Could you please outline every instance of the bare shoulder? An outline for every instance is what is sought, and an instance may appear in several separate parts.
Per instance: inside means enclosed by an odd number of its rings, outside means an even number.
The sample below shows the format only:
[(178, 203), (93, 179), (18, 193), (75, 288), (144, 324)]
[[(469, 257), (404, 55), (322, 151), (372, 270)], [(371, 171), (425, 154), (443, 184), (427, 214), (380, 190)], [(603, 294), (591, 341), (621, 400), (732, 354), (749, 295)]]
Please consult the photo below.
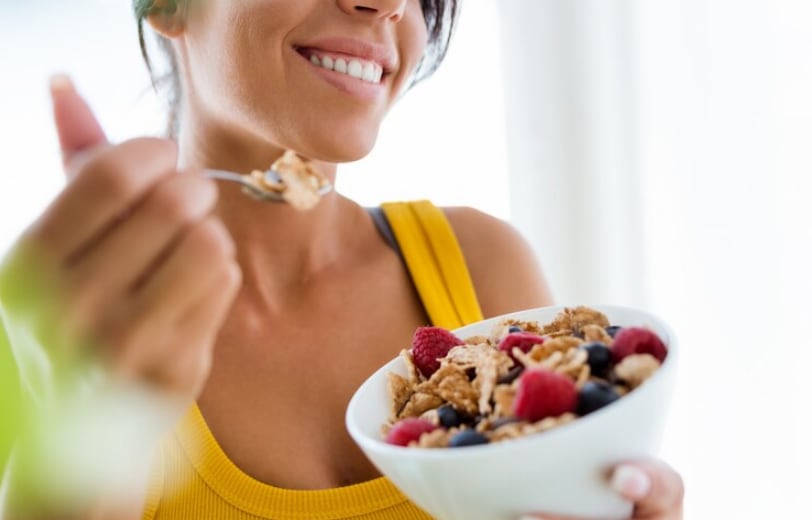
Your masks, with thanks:
[(483, 314), (488, 317), (528, 308), (551, 305), (552, 297), (538, 261), (529, 243), (513, 226), (502, 220), (475, 209), (467, 207), (442, 207), (456, 235), (464, 255), (479, 299)]

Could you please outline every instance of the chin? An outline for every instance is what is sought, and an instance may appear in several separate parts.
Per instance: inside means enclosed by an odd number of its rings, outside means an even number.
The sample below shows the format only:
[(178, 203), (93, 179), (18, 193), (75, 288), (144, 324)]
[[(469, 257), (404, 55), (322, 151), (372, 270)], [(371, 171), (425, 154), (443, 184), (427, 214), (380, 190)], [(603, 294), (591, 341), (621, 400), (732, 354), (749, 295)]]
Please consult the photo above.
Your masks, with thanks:
[(344, 163), (357, 161), (368, 155), (374, 147), (378, 133), (366, 131), (362, 132), (353, 132), (348, 130), (344, 132), (340, 131), (333, 132), (328, 135), (321, 136), (317, 139), (311, 139), (307, 146), (303, 148), (300, 152), (312, 158), (331, 163)]

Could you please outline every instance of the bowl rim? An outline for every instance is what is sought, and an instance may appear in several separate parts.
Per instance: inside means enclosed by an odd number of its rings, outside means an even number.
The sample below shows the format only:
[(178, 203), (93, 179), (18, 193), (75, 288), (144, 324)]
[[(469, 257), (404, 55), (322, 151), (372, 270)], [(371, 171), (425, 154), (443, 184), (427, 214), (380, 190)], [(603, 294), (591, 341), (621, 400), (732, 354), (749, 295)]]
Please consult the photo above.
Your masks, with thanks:
[(345, 426), (353, 439), (359, 446), (389, 457), (405, 457), (422, 460), (450, 460), (485, 453), (497, 455), (504, 452), (526, 449), (528, 444), (536, 443), (548, 440), (552, 442), (558, 437), (569, 433), (574, 429), (593, 425), (608, 413), (620, 406), (629, 406), (634, 401), (640, 398), (639, 390), (648, 387), (654, 381), (663, 379), (675, 371), (679, 350), (677, 339), (672, 328), (656, 314), (639, 308), (617, 305), (601, 304), (558, 305), (532, 308), (500, 315), (475, 322), (456, 329), (451, 329), (452, 333), (485, 323), (494, 323), (500, 320), (530, 313), (542, 311), (556, 313), (566, 308), (585, 306), (602, 312), (609, 311), (629, 312), (646, 316), (650, 322), (656, 323), (665, 334), (667, 338), (661, 338), (667, 347), (668, 355), (656, 373), (639, 387), (614, 403), (571, 422), (554, 428), (548, 431), (493, 443), (464, 447), (464, 449), (403, 447), (386, 443), (383, 439), (367, 435), (352, 419), (357, 413), (361, 392), (372, 380), (394, 369), (390, 366), (404, 362), (399, 355), (386, 363), (370, 375), (355, 391), (347, 407), (345, 415)]

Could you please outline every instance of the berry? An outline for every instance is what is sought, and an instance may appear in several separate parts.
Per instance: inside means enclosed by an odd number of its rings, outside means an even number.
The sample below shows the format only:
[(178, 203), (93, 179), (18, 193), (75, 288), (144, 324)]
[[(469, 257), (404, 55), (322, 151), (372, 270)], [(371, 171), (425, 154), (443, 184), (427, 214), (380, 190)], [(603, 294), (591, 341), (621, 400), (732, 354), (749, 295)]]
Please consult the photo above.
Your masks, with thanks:
[(393, 426), (387, 435), (385, 441), (390, 444), (401, 446), (408, 446), (411, 441), (418, 441), (420, 437), (423, 433), (427, 433), (437, 429), (437, 426), (427, 420), (416, 418), (409, 418), (400, 421)]
[(612, 352), (614, 363), (618, 362), (627, 356), (634, 354), (649, 354), (653, 356), (662, 363), (667, 355), (667, 348), (659, 337), (653, 332), (647, 328), (635, 327), (625, 327), (616, 334), (612, 347)]
[(536, 345), (544, 343), (544, 338), (532, 333), (526, 332), (513, 332), (504, 337), (497, 348), (506, 353), (516, 362), (516, 360), (512, 355), (513, 348), (518, 347), (522, 352), (527, 353)]
[(461, 447), (485, 444), (489, 443), (489, 439), (481, 433), (471, 429), (467, 429), (461, 431), (452, 437), (449, 441), (449, 447)]
[(616, 335), (618, 331), (622, 329), (622, 327), (620, 326), (609, 326), (605, 328), (605, 330), (610, 337), (615, 338)]
[(610, 369), (612, 354), (608, 346), (600, 342), (592, 342), (580, 346), (588, 353), (588, 363), (590, 367), (590, 373), (598, 377), (605, 377)]
[(588, 381), (583, 387), (579, 393), (577, 411), (578, 415), (582, 416), (593, 412), (617, 400), (620, 396), (611, 385), (601, 382)]
[(523, 332), (523, 329), (520, 327), (516, 325), (513, 325), (509, 327), (508, 332), (511, 333)]
[(458, 427), (462, 424), (471, 420), (471, 418), (460, 412), (450, 404), (445, 404), (437, 409), (440, 425), (446, 428)]
[(446, 329), (439, 327), (420, 327), (415, 332), (412, 340), (411, 351), (416, 366), (424, 377), (429, 378), (440, 366), (439, 358), (445, 357), (452, 348), (465, 343)]
[(578, 393), (574, 382), (567, 376), (543, 369), (527, 369), (521, 377), (513, 406), (514, 414), (521, 419), (533, 422), (541, 420), (547, 417), (556, 416), (575, 410), (578, 398)]

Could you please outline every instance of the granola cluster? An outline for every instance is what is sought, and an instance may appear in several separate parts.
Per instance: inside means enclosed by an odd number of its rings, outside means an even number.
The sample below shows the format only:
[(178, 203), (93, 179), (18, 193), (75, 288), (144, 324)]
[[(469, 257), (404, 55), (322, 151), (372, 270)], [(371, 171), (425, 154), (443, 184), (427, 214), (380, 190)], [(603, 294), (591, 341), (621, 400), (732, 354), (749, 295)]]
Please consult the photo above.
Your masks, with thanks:
[[(392, 405), (389, 421), (382, 427), (387, 443), (426, 448), (453, 447), (502, 441), (552, 429), (592, 412), (627, 394), (653, 375), (665, 357), (665, 346), (650, 329), (612, 326), (604, 314), (588, 307), (565, 308), (548, 324), (510, 319), (497, 323), (490, 335), (458, 339), (446, 331), (417, 331), (412, 347), (400, 353), (408, 369), (406, 376), (395, 373), (388, 373), (388, 389)], [(427, 348), (429, 353), (447, 351), (430, 374), (420, 364)]]
[(321, 199), (321, 191), (329, 182), (310, 162), (306, 161), (293, 151), (286, 151), (283, 156), (273, 163), (271, 169), (277, 172), (282, 180), (278, 183), (269, 181), (263, 172), (258, 170), (251, 172), (250, 178), (253, 183), (262, 189), (275, 192), (279, 194), (296, 209), (305, 210), (313, 208)]

